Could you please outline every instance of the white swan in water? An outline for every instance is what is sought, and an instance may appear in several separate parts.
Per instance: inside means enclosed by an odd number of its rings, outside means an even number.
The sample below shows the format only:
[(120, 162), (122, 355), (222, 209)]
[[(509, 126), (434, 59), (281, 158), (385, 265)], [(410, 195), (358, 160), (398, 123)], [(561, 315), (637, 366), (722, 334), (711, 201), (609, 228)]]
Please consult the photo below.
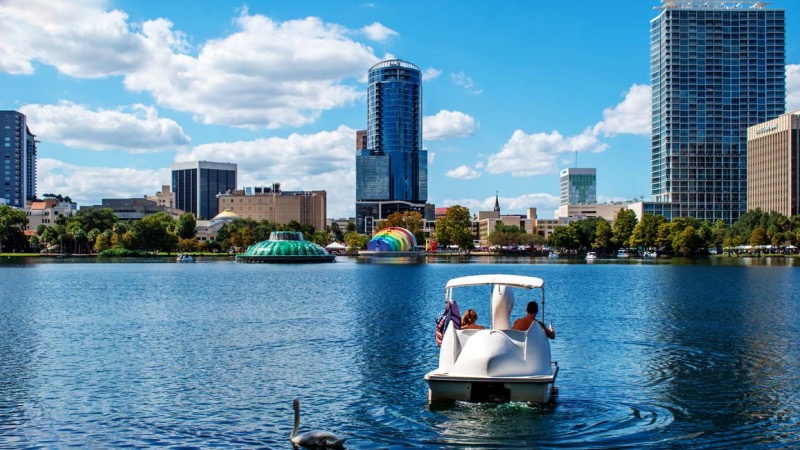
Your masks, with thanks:
[(299, 409), (300, 407), (299, 400), (295, 399), (293, 402), (294, 414), (294, 425), (293, 430), (290, 436), (290, 440), (293, 444), (308, 447), (342, 447), (347, 438), (340, 438), (334, 434), (329, 432), (316, 430), (303, 433), (298, 435), (297, 433), (300, 420), (300, 414)]

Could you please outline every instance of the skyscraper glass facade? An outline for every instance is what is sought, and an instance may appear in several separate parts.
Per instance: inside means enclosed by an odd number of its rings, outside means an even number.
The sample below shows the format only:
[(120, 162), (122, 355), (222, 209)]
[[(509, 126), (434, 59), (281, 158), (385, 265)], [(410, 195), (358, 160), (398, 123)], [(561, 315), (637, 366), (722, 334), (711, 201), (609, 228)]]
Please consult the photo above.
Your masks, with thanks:
[(222, 194), (236, 189), (237, 164), (198, 161), (200, 162), (174, 164), (172, 168), (172, 187), (175, 197), (175, 207), (184, 211), (193, 213), (199, 220), (209, 220), (214, 217), (220, 212), (217, 194)]
[(569, 205), (592, 204), (597, 204), (596, 191), (596, 169), (582, 168), (567, 168), (560, 172), (560, 206)]
[(16, 111), (0, 111), (0, 196), (6, 205), (22, 208), (26, 206), (27, 202), (36, 199), (36, 176), (37, 152), (35, 136), (31, 132), (27, 125), (26, 116)]
[(764, 3), (752, 1), (722, 1), (664, 0), (661, 13), (651, 21), (651, 75), (652, 91), (651, 192), (657, 202), (672, 203), (667, 209), (671, 217), (686, 216), (713, 221), (721, 219), (730, 224), (747, 210), (747, 127), (782, 115), (785, 109), (785, 28), (784, 11), (768, 9)]
[[(406, 210), (404, 205), (424, 207), (427, 197), (427, 151), (422, 149), (422, 98), (421, 71), (413, 64), (400, 60), (388, 60), (377, 64), (370, 69), (368, 76), (368, 127), (366, 131), (366, 145), (358, 138), (356, 160), (356, 213), (359, 231), (365, 232), (365, 217), (362, 212), (375, 209), (375, 202), (398, 202), (392, 207), (377, 208), (380, 212), (399, 209)], [(373, 217), (373, 219), (381, 219), (386, 217)], [(358, 207), (362, 202), (364, 207)]]

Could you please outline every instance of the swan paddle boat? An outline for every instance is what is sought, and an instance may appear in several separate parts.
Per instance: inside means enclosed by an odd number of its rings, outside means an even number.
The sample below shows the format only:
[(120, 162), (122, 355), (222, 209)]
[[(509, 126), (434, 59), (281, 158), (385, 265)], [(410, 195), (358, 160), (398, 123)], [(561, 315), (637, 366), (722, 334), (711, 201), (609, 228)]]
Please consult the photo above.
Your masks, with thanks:
[[(449, 280), (445, 288), (445, 312), (449, 309), (453, 319), (442, 334), (438, 368), (426, 374), (424, 378), (429, 384), (429, 401), (506, 402), (518, 401), (536, 403), (550, 403), (558, 370), (557, 362), (551, 360), (550, 344), (543, 328), (535, 323), (526, 331), (512, 330), (511, 314), (515, 303), (515, 291), (521, 293), (517, 312), (520, 317), (524, 316), (527, 303), (532, 300), (541, 300), (541, 319), (544, 324), (544, 281), (539, 278), (525, 276), (494, 274), (461, 277)], [(491, 285), (491, 326), (484, 329), (459, 329), (458, 308), (453, 291), (463, 287)], [(459, 289), (459, 295), (473, 293), (477, 290)], [(458, 299), (466, 304), (466, 297)], [(540, 299), (536, 294), (538, 290), (541, 294)]]
[(194, 262), (194, 258), (191, 255), (187, 254), (179, 253), (176, 259), (177, 262), (182, 263), (190, 263)]

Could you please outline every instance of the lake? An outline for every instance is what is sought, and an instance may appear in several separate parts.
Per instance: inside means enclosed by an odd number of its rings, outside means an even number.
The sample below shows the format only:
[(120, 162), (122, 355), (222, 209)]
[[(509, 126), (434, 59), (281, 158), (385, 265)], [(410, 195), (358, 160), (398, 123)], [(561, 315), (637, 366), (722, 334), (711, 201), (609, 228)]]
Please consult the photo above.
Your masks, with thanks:
[[(288, 438), (293, 425), (292, 398), (301, 399), (301, 430), (326, 429), (348, 437), (347, 448), (692, 447), (797, 447), (800, 443), (800, 273), (797, 260), (778, 258), (729, 258), (663, 261), (568, 261), (486, 258), (432, 258), (426, 263), (339, 257), (334, 264), (306, 265), (241, 264), (200, 258), (196, 264), (145, 261), (108, 263), (80, 260), (5, 259), (0, 264), (0, 447), (237, 447), (292, 448)], [(503, 272), (545, 279), (546, 320), (558, 333), (551, 350), (560, 367), (557, 398), (553, 405), (504, 404), (428, 404), (424, 375), (439, 363), (433, 323), (443, 307), (444, 284), (452, 277)], [(490, 314), (487, 300), (473, 306), (484, 326)]]

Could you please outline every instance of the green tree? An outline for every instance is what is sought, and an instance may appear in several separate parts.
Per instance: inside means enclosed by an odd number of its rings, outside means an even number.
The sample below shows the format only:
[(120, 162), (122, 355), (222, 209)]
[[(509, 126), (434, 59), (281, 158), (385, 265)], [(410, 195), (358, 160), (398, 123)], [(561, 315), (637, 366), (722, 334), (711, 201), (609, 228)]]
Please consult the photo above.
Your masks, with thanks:
[(675, 253), (684, 256), (688, 256), (692, 254), (702, 247), (702, 241), (697, 234), (695, 229), (692, 225), (688, 225), (682, 230), (673, 235), (672, 242), (673, 249)]
[(749, 242), (751, 246), (766, 245), (768, 241), (767, 233), (765, 228), (761, 226), (757, 226), (752, 230)]
[(191, 213), (187, 212), (180, 215), (177, 222), (177, 234), (180, 239), (194, 239), (197, 233), (196, 226), (196, 221), (195, 216)]
[(123, 237), (123, 242), (134, 247), (125, 247), (131, 250), (144, 250), (172, 252), (177, 246), (178, 241), (178, 237), (175, 232), (176, 224), (175, 220), (167, 214), (163, 212), (158, 213), (144, 217), (132, 226), (135, 237), (134, 242), (127, 243)]
[(368, 236), (364, 235), (354, 232), (349, 232), (344, 235), (345, 244), (349, 252), (356, 252), (357, 250), (366, 248), (367, 245), (370, 239)]
[(58, 239), (58, 233), (54, 227), (50, 226), (46, 226), (44, 230), (41, 235), (42, 240), (46, 246), (46, 252), (50, 252), (54, 244)]
[(602, 218), (596, 222), (595, 240), (591, 247), (603, 253), (607, 253), (612, 244), (613, 234), (612, 228), (606, 220)]
[(201, 246), (199, 241), (195, 238), (179, 238), (177, 244), (179, 251), (185, 253), (196, 252), (200, 250)]
[(448, 208), (446, 215), (436, 221), (435, 232), (436, 239), (441, 246), (456, 245), (462, 250), (466, 250), (471, 249), (474, 245), (474, 235), (472, 231), (472, 223), (468, 208), (459, 205), (455, 205)]
[(102, 233), (99, 229), (95, 228), (94, 227), (87, 235), (87, 244), (90, 249), (93, 249), (97, 240), (97, 239)]
[(634, 228), (629, 241), (630, 247), (639, 247), (647, 249), (655, 246), (658, 236), (658, 230), (661, 224), (666, 223), (666, 217), (658, 215), (658, 216), (651, 213), (644, 213), (641, 220), (636, 225)]
[(28, 244), (24, 234), (25, 228), (28, 222), (25, 211), (15, 209), (5, 205), (0, 205), (0, 253), (12, 251), (24, 251)]
[(338, 242), (342, 242), (344, 238), (344, 234), (337, 223), (333, 222), (328, 229), (329, 233), (331, 234), (334, 241)]
[(631, 236), (638, 222), (635, 212), (633, 210), (623, 209), (616, 214), (612, 229), (613, 233), (613, 243), (620, 247), (625, 247), (629, 244)]
[(102, 232), (109, 229), (113, 229), (114, 226), (119, 220), (112, 209), (108, 208), (103, 208), (99, 209), (88, 209), (77, 212), (75, 216), (79, 222), (83, 230), (88, 232), (93, 229), (97, 229)]
[(723, 244), (728, 236), (729, 230), (728, 225), (721, 219), (717, 219), (711, 228), (711, 235), (710, 244), (717, 248), (719, 250), (727, 246)]
[(113, 247), (111, 242), (112, 236), (115, 236), (111, 230), (106, 230), (99, 234), (98, 234), (94, 242), (94, 250), (98, 253), (102, 251)]
[(321, 231), (317, 231), (312, 235), (311, 242), (313, 242), (324, 247), (331, 243), (331, 236), (328, 232), (320, 230)]
[(495, 225), (495, 230), (491, 232), (487, 238), (487, 242), (491, 245), (505, 247), (512, 246), (531, 245), (533, 241), (525, 231), (525, 230), (515, 225), (507, 225), (502, 222), (497, 222)]
[(580, 244), (576, 233), (577, 227), (563, 226), (557, 226), (550, 235), (547, 240), (549, 246), (558, 249), (576, 249)]
[(668, 222), (663, 222), (658, 228), (657, 238), (656, 241), (656, 245), (661, 252), (669, 254), (673, 252), (672, 232), (673, 228), (672, 224)]

